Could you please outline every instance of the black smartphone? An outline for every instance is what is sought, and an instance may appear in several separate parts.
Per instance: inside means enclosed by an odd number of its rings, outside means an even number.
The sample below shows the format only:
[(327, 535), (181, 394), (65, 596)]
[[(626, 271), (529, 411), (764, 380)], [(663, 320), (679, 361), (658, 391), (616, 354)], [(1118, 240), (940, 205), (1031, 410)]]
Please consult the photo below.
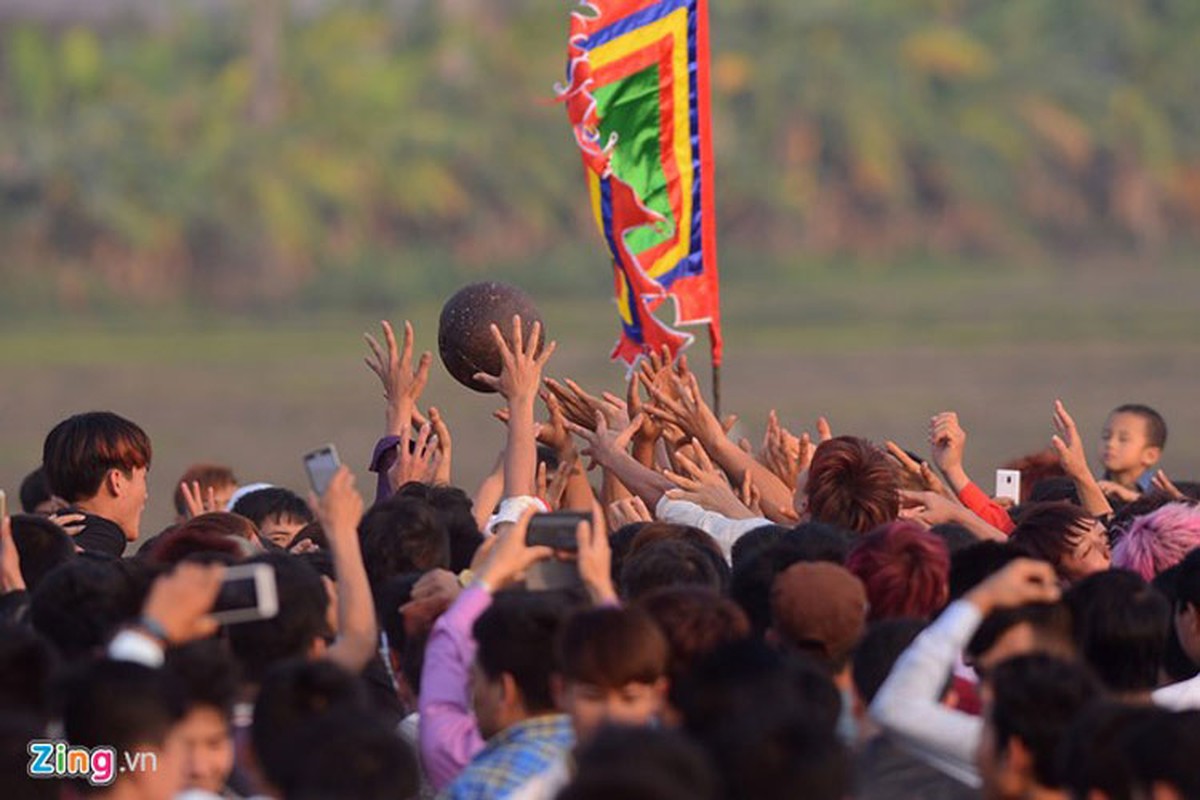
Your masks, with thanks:
[(591, 512), (559, 512), (537, 514), (532, 517), (527, 529), (526, 542), (527, 546), (546, 546), (558, 551), (577, 552), (578, 548), (576, 529), (581, 520), (592, 524), (593, 518)]

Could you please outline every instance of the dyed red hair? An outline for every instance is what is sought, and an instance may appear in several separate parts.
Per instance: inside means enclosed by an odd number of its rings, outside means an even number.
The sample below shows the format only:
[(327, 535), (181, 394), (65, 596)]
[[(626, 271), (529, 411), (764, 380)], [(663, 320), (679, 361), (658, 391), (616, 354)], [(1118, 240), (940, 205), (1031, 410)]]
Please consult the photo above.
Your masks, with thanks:
[(866, 535), (850, 553), (846, 567), (865, 584), (869, 605), (868, 621), (896, 618), (911, 618), (928, 619), (943, 606), (948, 597), (949, 553), (941, 538), (912, 522), (898, 521), (879, 528)]
[(896, 472), (886, 455), (867, 441), (857, 437), (841, 436), (823, 443), (817, 448), (811, 464), (806, 488), (809, 514), (814, 521), (831, 524), (860, 533), (865, 533), (896, 519), (899, 513), (899, 487)]

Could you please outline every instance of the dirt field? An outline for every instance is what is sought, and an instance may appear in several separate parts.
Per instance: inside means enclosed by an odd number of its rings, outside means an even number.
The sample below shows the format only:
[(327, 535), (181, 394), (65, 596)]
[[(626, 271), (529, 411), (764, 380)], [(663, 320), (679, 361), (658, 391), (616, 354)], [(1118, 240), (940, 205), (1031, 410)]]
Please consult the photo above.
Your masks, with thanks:
[[(726, 291), (725, 410), (740, 413), (746, 433), (757, 443), (767, 411), (774, 406), (797, 432), (825, 413), (837, 431), (892, 438), (923, 453), (926, 420), (940, 409), (958, 410), (968, 431), (968, 468), (986, 488), (998, 463), (1048, 443), (1052, 400), (1061, 396), (1075, 414), (1094, 454), (1105, 413), (1119, 402), (1147, 402), (1162, 411), (1172, 431), (1164, 463), (1172, 477), (1200, 477), (1200, 411), (1197, 366), (1200, 362), (1200, 273), (1186, 268), (1099, 273), (983, 272), (976, 274), (854, 271), (797, 275), (767, 287), (736, 285)], [(151, 533), (170, 520), (172, 481), (194, 460), (216, 460), (234, 465), (239, 478), (305, 488), (300, 454), (325, 442), (335, 442), (345, 459), (361, 471), (383, 422), (379, 387), (362, 362), (361, 332), (377, 325), (377, 313), (272, 320), (125, 320), (103, 324), (70, 320), (4, 330), (0, 338), (0, 485), (14, 496), (21, 477), (39, 461), (42, 438), (53, 423), (72, 412), (108, 407), (145, 426), (156, 447), (146, 528)], [(615, 331), (610, 305), (599, 300), (539, 298), (560, 347), (550, 373), (575, 376), (588, 387), (618, 390), (622, 370), (606, 361)], [(427, 397), (442, 408), (454, 431), (456, 480), (471, 490), (492, 462), (504, 431), (488, 414), (499, 402), (458, 387), (437, 364)], [(392, 318), (414, 317), (420, 347), (435, 347), (436, 306), (395, 309)], [(694, 357), (697, 370), (708, 379), (701, 346)]]

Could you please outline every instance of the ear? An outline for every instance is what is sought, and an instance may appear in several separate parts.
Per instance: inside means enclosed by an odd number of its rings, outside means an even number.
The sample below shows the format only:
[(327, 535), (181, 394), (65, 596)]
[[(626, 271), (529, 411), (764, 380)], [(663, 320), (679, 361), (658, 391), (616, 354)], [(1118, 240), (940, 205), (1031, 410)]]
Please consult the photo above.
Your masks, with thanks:
[(1008, 767), (1023, 778), (1033, 779), (1033, 756), (1022, 740), (1015, 736), (1011, 736), (1008, 741), (1007, 752)]
[(1158, 463), (1162, 454), (1162, 447), (1151, 446), (1143, 449), (1141, 456), (1141, 461), (1144, 467), (1149, 467)]
[(100, 493), (106, 493), (112, 497), (120, 497), (124, 491), (128, 478), (118, 469), (114, 468), (107, 471), (101, 483), (100, 489)]
[(501, 701), (508, 714), (516, 714), (519, 719), (526, 715), (526, 708), (522, 693), (515, 680), (514, 676), (510, 673), (504, 672), (500, 677)]

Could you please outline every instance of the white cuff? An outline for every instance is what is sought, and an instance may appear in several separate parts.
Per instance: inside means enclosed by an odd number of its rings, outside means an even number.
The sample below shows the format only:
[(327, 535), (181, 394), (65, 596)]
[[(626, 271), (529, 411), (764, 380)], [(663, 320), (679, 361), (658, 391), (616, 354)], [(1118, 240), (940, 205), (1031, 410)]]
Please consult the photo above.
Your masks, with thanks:
[(484, 529), (484, 534), (490, 536), (495, 534), (495, 529), (498, 525), (506, 523), (516, 523), (529, 508), (533, 507), (537, 513), (547, 513), (551, 510), (546, 502), (537, 497), (525, 495), (506, 498), (501, 502), (498, 511), (488, 519)]
[(132, 629), (126, 629), (119, 632), (108, 645), (107, 652), (108, 657), (113, 660), (137, 663), (152, 668), (158, 668), (162, 666), (165, 658), (163, 649), (160, 643), (151, 637)]

